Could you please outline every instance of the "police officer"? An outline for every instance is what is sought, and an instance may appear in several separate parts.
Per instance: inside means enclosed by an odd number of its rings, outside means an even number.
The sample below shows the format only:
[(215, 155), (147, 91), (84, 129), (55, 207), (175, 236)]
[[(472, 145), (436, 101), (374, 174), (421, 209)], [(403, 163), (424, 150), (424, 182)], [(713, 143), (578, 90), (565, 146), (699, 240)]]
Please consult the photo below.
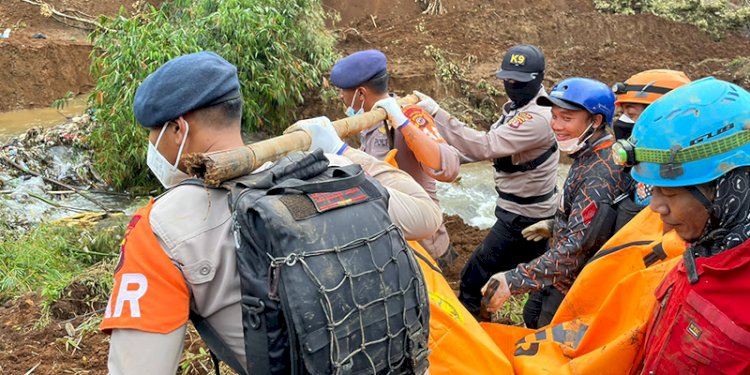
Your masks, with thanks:
[[(149, 131), (147, 165), (168, 191), (133, 215), (122, 243), (120, 260), (115, 273), (115, 285), (101, 325), (101, 329), (111, 333), (108, 367), (111, 374), (174, 374), (179, 364), (189, 311), (205, 318), (229, 350), (230, 360), (239, 366), (234, 369), (247, 371), (240, 299), (240, 280), (237, 271), (231, 216), (225, 191), (180, 183), (188, 178), (181, 160), (181, 155), (225, 150), (243, 146), (240, 130), (243, 103), (235, 66), (212, 52), (201, 52), (178, 57), (164, 64), (147, 78), (135, 92), (134, 111), (137, 121)], [(344, 157), (330, 156), (340, 163), (356, 163), (385, 186), (389, 193), (389, 215), (409, 239), (423, 238), (434, 232), (441, 223), (441, 212), (424, 190), (405, 173), (344, 144), (327, 121), (309, 121), (301, 127), (311, 135), (312, 147)]]
[(570, 78), (562, 81), (552, 88), (549, 96), (536, 99), (539, 105), (552, 107), (552, 117), (551, 126), (560, 150), (574, 159), (564, 185), (560, 206), (555, 215), (553, 238), (551, 248), (540, 256), (505, 272), (500, 272), (492, 276), (496, 290), (489, 281), (482, 291), (491, 298), (488, 308), (492, 311), (499, 309), (511, 294), (520, 294), (532, 292), (524, 310), (524, 319), (529, 327), (536, 328), (549, 324), (564, 296), (587, 261), (612, 234), (616, 213), (613, 207), (615, 199), (627, 191), (632, 180), (611, 158), (612, 135), (608, 133), (607, 126), (612, 123), (615, 107), (615, 98), (609, 86), (598, 81), (585, 78)]
[(496, 75), (498, 79), (502, 79), (510, 100), (504, 106), (500, 119), (492, 125), (488, 132), (474, 130), (440, 108), (434, 100), (419, 92), (414, 92), (423, 100), (418, 104), (434, 116), (439, 130), (443, 137), (464, 156), (462, 162), (493, 161), (496, 189), (499, 196), (495, 213), (497, 220), (485, 239), (476, 249), (462, 271), (459, 298), (469, 311), (477, 316), (480, 312), (481, 288), (494, 273), (513, 268), (517, 265), (531, 260), (545, 252), (545, 243), (526, 240), (521, 233), (525, 227), (554, 215), (558, 200), (556, 186), (559, 155), (550, 123), (550, 109), (538, 106), (536, 99), (547, 95), (542, 85), (545, 67), (544, 55), (537, 47), (530, 45), (517, 45), (508, 50)]
[[(389, 78), (386, 56), (379, 50), (367, 50), (354, 53), (336, 62), (331, 72), (331, 83), (340, 89), (340, 97), (347, 107), (346, 116), (353, 116), (380, 106), (388, 113), (389, 120), (375, 125), (360, 134), (361, 150), (381, 160), (392, 158), (394, 153), (397, 166), (409, 174), (425, 189), (437, 205), (436, 181), (451, 182), (458, 176), (460, 166), (458, 153), (444, 141), (432, 123), (432, 119), (418, 107), (401, 108), (393, 97), (389, 96), (388, 89)], [(443, 268), (453, 263), (457, 256), (451, 245), (446, 228), (442, 225), (433, 235), (419, 242), (438, 263)]]

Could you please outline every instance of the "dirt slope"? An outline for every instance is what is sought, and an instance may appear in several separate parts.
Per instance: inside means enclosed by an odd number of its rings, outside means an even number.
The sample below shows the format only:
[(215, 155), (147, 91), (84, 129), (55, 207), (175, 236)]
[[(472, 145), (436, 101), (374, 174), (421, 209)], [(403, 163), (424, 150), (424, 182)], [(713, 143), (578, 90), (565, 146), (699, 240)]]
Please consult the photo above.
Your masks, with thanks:
[[(609, 84), (622, 80), (639, 71), (652, 68), (667, 68), (683, 70), (694, 78), (714, 74), (726, 79), (734, 79), (725, 69), (726, 62), (738, 57), (750, 55), (750, 39), (732, 35), (717, 43), (693, 26), (673, 22), (649, 15), (628, 16), (598, 13), (589, 0), (524, 1), (520, 0), (443, 0), (447, 13), (436, 16), (422, 14), (414, 2), (397, 9), (386, 6), (392, 2), (385, 0), (370, 1), (367, 6), (344, 0), (325, 0), (329, 7), (340, 10), (341, 20), (337, 25), (341, 39), (339, 46), (344, 53), (371, 48), (382, 49), (389, 57), (394, 78), (393, 83), (397, 89), (425, 88), (429, 91), (435, 89), (435, 64), (424, 52), (424, 46), (432, 45), (447, 52), (450, 59), (470, 69), (468, 77), (476, 81), (483, 78), (495, 83), (493, 76), (506, 49), (514, 44), (527, 43), (539, 45), (548, 59), (547, 86), (568, 76), (584, 76), (599, 79)], [(373, 10), (385, 11), (373, 19), (370, 15)]]
[[(43, 15), (39, 6), (32, 5), (21, 0), (1, 0), (0, 5), (0, 34), (8, 27), (12, 30), (10, 39), (0, 39), (0, 90), (0, 111), (49, 106), (53, 100), (61, 98), (69, 91), (76, 94), (87, 92), (93, 87), (93, 82), (89, 75), (89, 55), (91, 48), (85, 31), (65, 24)], [(94, 20), (100, 15), (112, 16), (117, 14), (121, 6), (128, 12), (133, 10), (133, 4), (143, 4), (145, 1), (127, 0), (45, 0), (44, 2), (61, 12)], [(47, 39), (35, 39), (31, 37), (39, 32)]]

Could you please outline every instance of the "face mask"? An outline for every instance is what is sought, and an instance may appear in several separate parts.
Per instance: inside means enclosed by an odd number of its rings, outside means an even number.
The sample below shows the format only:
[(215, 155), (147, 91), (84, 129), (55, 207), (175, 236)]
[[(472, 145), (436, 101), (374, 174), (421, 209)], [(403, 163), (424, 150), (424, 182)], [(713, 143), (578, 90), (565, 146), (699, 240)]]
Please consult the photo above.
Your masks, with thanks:
[(613, 130), (616, 140), (624, 139), (628, 139), (632, 132), (634, 126), (634, 122), (627, 115), (623, 114), (614, 122), (613, 126)]
[(357, 92), (355, 91), (352, 101), (350, 105), (346, 110), (345, 113), (347, 117), (351, 117), (364, 113), (364, 103), (363, 101), (362, 105), (358, 111), (355, 111), (353, 107), (355, 100), (356, 100)]
[(147, 159), (147, 165), (163, 186), (168, 189), (173, 187), (190, 177), (186, 174), (177, 168), (189, 130), (189, 124), (185, 120), (186, 130), (185, 134), (177, 154), (175, 165), (170, 164), (166, 158), (157, 150), (158, 145), (164, 133), (167, 128), (167, 124), (164, 125), (156, 141), (156, 145), (148, 144)]
[[(586, 139), (581, 140), (577, 137), (562, 141), (556, 140), (558, 145), (559, 149), (567, 154), (572, 154), (577, 152), (581, 150), (585, 145), (587, 140), (592, 136), (594, 131), (585, 138)], [(594, 123), (593, 120), (582, 134), (586, 134), (593, 127)]]
[(503, 82), (505, 90), (509, 98), (513, 103), (514, 108), (519, 108), (524, 106), (530, 102), (540, 91), (544, 76), (544, 72), (539, 72), (534, 79), (528, 82), (516, 82), (512, 83), (508, 80), (504, 80)]

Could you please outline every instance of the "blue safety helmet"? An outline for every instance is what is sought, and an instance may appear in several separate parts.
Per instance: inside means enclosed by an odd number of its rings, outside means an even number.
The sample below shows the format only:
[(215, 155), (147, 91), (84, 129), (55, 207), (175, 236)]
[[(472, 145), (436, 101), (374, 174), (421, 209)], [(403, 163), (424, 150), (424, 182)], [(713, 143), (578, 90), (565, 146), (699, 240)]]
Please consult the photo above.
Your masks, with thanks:
[(618, 141), (613, 147), (613, 156), (620, 165), (633, 165), (632, 176), (637, 182), (662, 187), (687, 187), (710, 182), (737, 167), (750, 166), (750, 93), (736, 85), (709, 77), (685, 85), (670, 92), (646, 108), (636, 123), (630, 139)]
[(610, 87), (599, 81), (591, 79), (575, 77), (563, 80), (554, 86), (547, 97), (543, 96), (537, 99), (537, 104), (548, 107), (553, 105), (567, 109), (574, 110), (579, 110), (583, 109), (592, 114), (599, 114), (603, 115), (605, 124), (611, 125), (613, 120), (615, 109), (615, 96)]

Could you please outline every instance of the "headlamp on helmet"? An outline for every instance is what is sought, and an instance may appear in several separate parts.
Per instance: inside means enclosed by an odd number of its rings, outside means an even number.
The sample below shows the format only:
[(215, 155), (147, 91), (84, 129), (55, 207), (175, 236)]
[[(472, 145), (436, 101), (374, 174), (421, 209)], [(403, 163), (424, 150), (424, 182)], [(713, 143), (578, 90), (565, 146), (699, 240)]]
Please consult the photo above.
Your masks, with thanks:
[(626, 93), (627, 91), (627, 86), (625, 83), (621, 82), (616, 82), (618, 83), (613, 84), (611, 88), (614, 94), (617, 95), (621, 95)]
[(631, 167), (636, 164), (635, 147), (629, 140), (622, 139), (615, 142), (612, 147), (612, 156), (615, 163), (619, 165), (627, 167)]

